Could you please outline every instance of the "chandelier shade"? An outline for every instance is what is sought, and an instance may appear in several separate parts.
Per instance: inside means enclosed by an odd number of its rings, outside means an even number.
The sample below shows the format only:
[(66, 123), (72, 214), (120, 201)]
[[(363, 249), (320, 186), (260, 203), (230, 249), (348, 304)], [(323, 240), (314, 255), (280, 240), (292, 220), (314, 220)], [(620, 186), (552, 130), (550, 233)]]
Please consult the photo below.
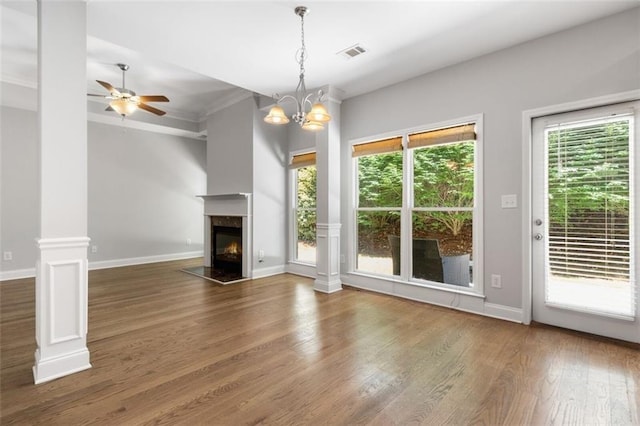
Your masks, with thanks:
[(265, 122), (272, 124), (286, 124), (290, 122), (289, 118), (286, 115), (282, 107), (275, 105), (270, 110), (268, 114), (264, 119)]
[(327, 109), (322, 102), (324, 94), (321, 89), (316, 93), (307, 93), (305, 81), (305, 74), (304, 61), (307, 56), (304, 35), (304, 17), (309, 11), (308, 7), (302, 6), (295, 7), (295, 14), (301, 18), (301, 47), (298, 52), (297, 56), (297, 60), (300, 66), (299, 77), (299, 81), (295, 91), (295, 96), (289, 95), (280, 96), (275, 94), (276, 104), (270, 110), (264, 121), (268, 123), (277, 125), (286, 124), (290, 122), (283, 109), (280, 105), (281, 102), (288, 101), (293, 101), (296, 105), (296, 112), (290, 116), (302, 129), (312, 131), (318, 131), (324, 129), (324, 124), (330, 121), (331, 117), (328, 113)]

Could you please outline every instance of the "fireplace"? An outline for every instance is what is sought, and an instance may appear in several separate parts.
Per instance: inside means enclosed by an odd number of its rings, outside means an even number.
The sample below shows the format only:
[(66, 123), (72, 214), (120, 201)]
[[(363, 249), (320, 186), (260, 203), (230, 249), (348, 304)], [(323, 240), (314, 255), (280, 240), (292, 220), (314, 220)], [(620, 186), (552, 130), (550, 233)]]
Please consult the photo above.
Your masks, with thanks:
[(234, 283), (252, 278), (252, 244), (251, 193), (231, 193), (229, 194), (213, 194), (200, 196), (204, 201), (204, 266), (193, 268), (199, 271), (187, 271), (219, 283), (226, 284)]
[(214, 269), (226, 274), (242, 274), (242, 262), (243, 258), (242, 245), (242, 228), (225, 226), (217, 226), (213, 225), (212, 232), (211, 263)]

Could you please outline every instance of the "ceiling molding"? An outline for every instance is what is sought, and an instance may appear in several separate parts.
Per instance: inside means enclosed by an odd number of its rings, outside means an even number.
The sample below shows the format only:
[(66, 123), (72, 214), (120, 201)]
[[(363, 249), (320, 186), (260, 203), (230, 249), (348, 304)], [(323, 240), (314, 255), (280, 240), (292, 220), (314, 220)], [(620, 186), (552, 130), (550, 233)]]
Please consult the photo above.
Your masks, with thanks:
[(3, 73), (0, 73), (0, 82), (6, 83), (22, 87), (33, 89), (38, 89), (38, 83), (33, 81), (27, 80), (17, 77)]
[(207, 116), (211, 115), (232, 105), (253, 96), (252, 92), (242, 89), (238, 88), (227, 95), (216, 99), (216, 101), (212, 103), (206, 111), (206, 114), (200, 117), (201, 122), (202, 121), (206, 120)]
[(114, 115), (113, 116), (92, 112), (88, 112), (87, 117), (88, 121), (111, 125), (146, 131), (194, 139), (200, 141), (206, 141), (206, 131), (196, 132), (155, 124), (129, 119), (123, 119)]

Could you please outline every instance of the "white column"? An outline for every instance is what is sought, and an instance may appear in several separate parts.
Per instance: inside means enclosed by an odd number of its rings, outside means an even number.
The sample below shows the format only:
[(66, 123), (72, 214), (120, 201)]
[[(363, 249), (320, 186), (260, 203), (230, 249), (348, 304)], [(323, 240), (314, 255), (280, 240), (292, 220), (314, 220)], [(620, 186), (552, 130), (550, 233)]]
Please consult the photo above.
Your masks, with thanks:
[(316, 270), (317, 275), (314, 285), (316, 291), (327, 293), (332, 293), (342, 289), (340, 274), (340, 127), (340, 101), (331, 97), (332, 94), (329, 90), (329, 98), (325, 104), (332, 118), (325, 130), (319, 132), (316, 137), (317, 196), (316, 208), (317, 212), (317, 247)]
[(40, 173), (40, 235), (37, 244), (39, 254), (36, 266), (36, 339), (35, 364), (33, 368), (34, 380), (37, 384), (90, 368), (89, 352), (86, 346), (88, 298), (87, 248), (89, 243), (87, 235), (87, 148), (86, 65), (86, 1), (57, 1), (42, 0), (38, 2), (39, 109)]

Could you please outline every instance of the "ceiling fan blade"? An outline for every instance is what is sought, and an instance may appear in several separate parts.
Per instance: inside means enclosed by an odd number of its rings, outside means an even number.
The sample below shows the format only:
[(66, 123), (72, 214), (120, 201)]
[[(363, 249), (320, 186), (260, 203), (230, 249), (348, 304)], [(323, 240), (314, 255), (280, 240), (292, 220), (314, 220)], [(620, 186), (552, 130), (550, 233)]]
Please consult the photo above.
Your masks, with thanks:
[(166, 112), (153, 107), (148, 105), (141, 102), (137, 106), (142, 109), (157, 115), (161, 116), (166, 114)]
[(109, 106), (104, 110), (107, 111), (116, 111), (110, 106)]
[(89, 94), (88, 92), (87, 96), (101, 97), (104, 98), (106, 97), (104, 95), (94, 94)]
[(169, 100), (166, 96), (162, 95), (141, 95), (143, 96), (138, 96), (141, 102), (169, 102)]
[(121, 93), (117, 90), (109, 83), (98, 80), (95, 80), (112, 94), (118, 95)]

